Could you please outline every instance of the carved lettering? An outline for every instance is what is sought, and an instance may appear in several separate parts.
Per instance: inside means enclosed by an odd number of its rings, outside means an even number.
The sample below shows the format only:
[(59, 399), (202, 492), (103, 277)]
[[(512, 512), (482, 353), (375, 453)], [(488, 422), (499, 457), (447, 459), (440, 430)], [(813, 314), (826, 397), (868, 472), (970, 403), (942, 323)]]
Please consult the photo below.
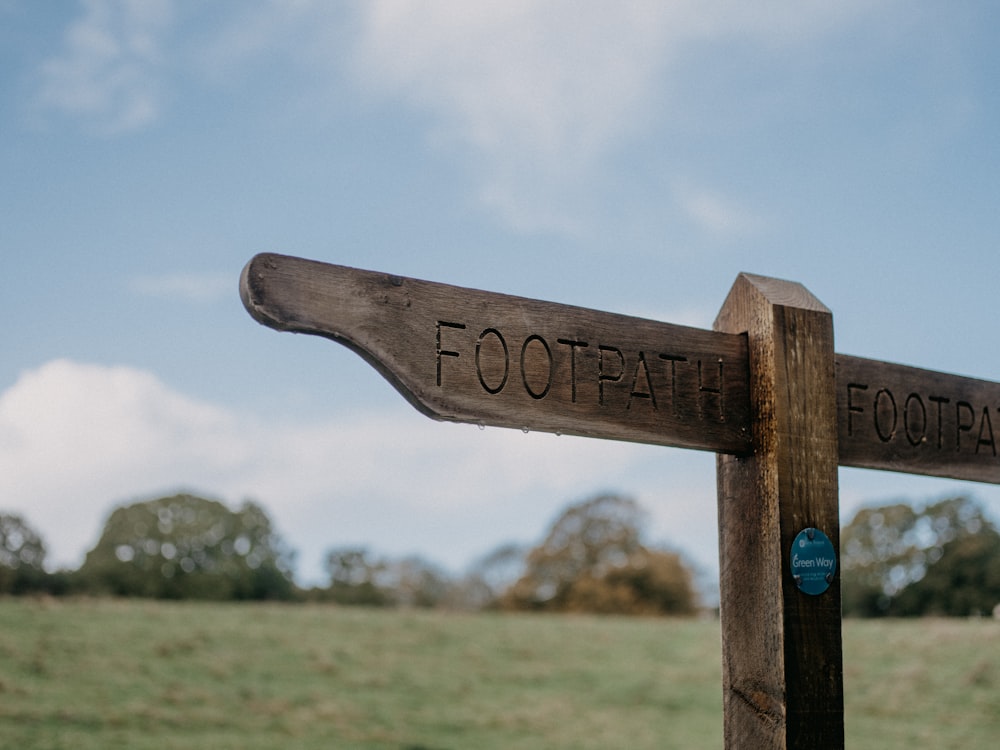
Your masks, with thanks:
[(879, 438), (883, 442), (889, 442), (894, 437), (898, 418), (895, 400), (891, 391), (883, 388), (876, 393), (874, 402), (875, 428)]
[[(598, 369), (599, 403), (601, 406), (605, 406), (605, 383), (612, 382), (619, 382), (624, 374), (625, 368), (625, 360), (622, 351), (616, 347), (605, 345), (599, 345)], [(614, 353), (618, 360), (617, 373), (613, 375), (608, 374), (605, 364), (606, 359), (605, 354)]]
[[(687, 356), (683, 354), (634, 349), (612, 342), (588, 341), (579, 336), (562, 337), (536, 331), (511, 332), (507, 327), (443, 320), (436, 321), (434, 352), (437, 387), (473, 388), (477, 392), (505, 398), (528, 398), (534, 401), (556, 398), (568, 407), (583, 402), (636, 415), (641, 421), (661, 416), (666, 420), (726, 422), (728, 377), (732, 378), (722, 357)], [(669, 397), (670, 407), (660, 402)]]
[[(638, 359), (632, 381), (632, 386), (626, 406), (627, 411), (631, 409), (633, 399), (636, 398), (648, 399), (654, 410), (657, 408), (656, 401), (645, 358), (644, 352), (640, 351), (638, 355)], [(638, 390), (640, 378), (645, 382), (645, 391)]]
[[(957, 401), (956, 406), (956, 451), (961, 451), (961, 436), (963, 432), (971, 432), (975, 424), (975, 411), (971, 404), (965, 401)], [(963, 419), (963, 413), (967, 415), (968, 419)]]
[[(718, 387), (713, 388), (704, 385), (702, 361), (698, 360), (697, 366), (698, 372), (698, 388), (699, 394), (703, 397), (707, 394), (713, 394), (718, 396), (719, 410), (720, 421), (725, 421), (723, 391), (723, 362), (720, 358), (718, 362)], [(699, 406), (704, 413), (703, 400), (699, 399)]]
[[(533, 399), (543, 399), (552, 385), (553, 369), (553, 359), (551, 350), (545, 339), (538, 335), (534, 334), (526, 338), (521, 350), (520, 364), (522, 380), (525, 389)], [(546, 360), (546, 374), (544, 386), (538, 392), (530, 386), (526, 365), (527, 352), (529, 345), (536, 342), (541, 346)]]
[(984, 407), (980, 424), (979, 436), (976, 447), (976, 451), (977, 455), (981, 446), (989, 446), (994, 457), (997, 455), (997, 451), (994, 439), (989, 411), (989, 407)]
[(674, 415), (678, 417), (679, 413), (677, 395), (677, 363), (688, 363), (688, 358), (679, 355), (659, 353), (659, 358), (670, 362), (669, 391)]
[[(989, 404), (976, 404), (973, 400), (952, 398), (933, 393), (923, 394), (912, 390), (903, 398), (900, 390), (859, 382), (848, 382), (845, 387), (843, 404), (846, 438), (876, 440), (885, 444), (894, 444), (904, 441), (909, 450), (952, 451), (965, 454), (998, 457), (998, 450), (992, 424), (992, 409), (1000, 410), (1000, 406)], [(867, 400), (863, 396), (874, 391), (874, 396)]]
[(943, 447), (943, 437), (944, 433), (943, 424), (943, 405), (949, 403), (950, 399), (939, 396), (931, 395), (928, 400), (937, 405), (937, 448), (940, 449)]
[[(510, 367), (508, 346), (504, 338), (496, 328), (486, 328), (478, 337), (476, 345), (475, 362), (477, 375), (483, 388), (490, 394), (497, 394), (501, 392), (507, 383)], [(499, 344), (502, 351), (502, 358), (503, 364), (502, 373), (497, 385), (493, 386), (487, 383), (483, 368), (484, 357), (483, 352), (484, 346), (487, 342), (487, 337), (493, 337)], [(495, 366), (487, 369), (496, 370)], [(495, 349), (495, 345), (489, 348)], [(494, 360), (499, 359), (494, 356)]]
[[(927, 411), (922, 399), (917, 393), (912, 393), (907, 396), (904, 405), (904, 413), (903, 418), (904, 428), (908, 442), (914, 447), (926, 441)], [(919, 414), (919, 428), (915, 423)]]
[(854, 414), (863, 414), (864, 408), (856, 404), (853, 399), (855, 390), (864, 391), (868, 389), (868, 385), (855, 383), (848, 383), (847, 388), (847, 431), (849, 436), (854, 436)]
[(437, 375), (437, 385), (442, 386), (442, 357), (460, 357), (460, 352), (442, 349), (442, 328), (465, 329), (466, 325), (459, 323), (455, 323), (444, 321), (438, 321), (436, 333), (436, 353)]
[(577, 398), (577, 363), (576, 352), (577, 348), (584, 348), (588, 347), (588, 342), (559, 338), (556, 343), (570, 347), (570, 372), (571, 394), (571, 402), (576, 404)]

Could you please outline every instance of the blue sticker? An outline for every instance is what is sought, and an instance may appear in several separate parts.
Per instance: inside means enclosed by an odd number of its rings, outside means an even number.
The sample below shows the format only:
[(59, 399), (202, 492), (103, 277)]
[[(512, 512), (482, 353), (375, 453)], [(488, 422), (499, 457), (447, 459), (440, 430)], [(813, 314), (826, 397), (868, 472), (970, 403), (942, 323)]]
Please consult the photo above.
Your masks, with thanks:
[(799, 589), (808, 595), (818, 595), (824, 593), (832, 582), (836, 573), (837, 563), (835, 551), (831, 541), (822, 531), (814, 528), (807, 528), (797, 534), (793, 542), (790, 559), (790, 565), (793, 579)]

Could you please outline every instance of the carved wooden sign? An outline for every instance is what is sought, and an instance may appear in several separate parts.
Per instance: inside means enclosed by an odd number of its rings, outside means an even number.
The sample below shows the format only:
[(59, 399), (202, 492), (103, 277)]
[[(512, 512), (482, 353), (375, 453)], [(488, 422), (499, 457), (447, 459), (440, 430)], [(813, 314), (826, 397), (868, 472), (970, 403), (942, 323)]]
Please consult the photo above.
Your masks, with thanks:
[(252, 317), (271, 328), (324, 336), (348, 346), (369, 362), (419, 410), (436, 419), (708, 450), (717, 452), (724, 729), (726, 748), (790, 749), (844, 748), (837, 465), (884, 469), (1000, 483), (1000, 463), (994, 421), (1000, 426), (1000, 384), (834, 354), (832, 313), (800, 284), (746, 274), (739, 275), (710, 331), (269, 254), (255, 256), (243, 270), (240, 295)]
[(241, 285), (244, 304), (256, 320), (275, 329), (322, 335), (344, 344), (365, 358), (421, 412), (441, 420), (677, 446), (732, 453), (750, 451), (746, 338), (738, 336), (275, 255), (259, 255), (244, 270)]
[(836, 359), (839, 449), (841, 465), (915, 473), (1000, 484), (1000, 457), (994, 423), (1000, 430), (1000, 384), (976, 379), (838, 354)]
[[(275, 329), (320, 335), (342, 343), (364, 357), (418, 409), (434, 419), (664, 445), (735, 454), (751, 451), (748, 353), (746, 336), (700, 329), (264, 253), (254, 258), (244, 269), (240, 290), (247, 309), (256, 320)], [(1000, 459), (993, 421), (1000, 430), (1000, 384), (836, 354), (837, 422), (841, 465), (1000, 483)]]

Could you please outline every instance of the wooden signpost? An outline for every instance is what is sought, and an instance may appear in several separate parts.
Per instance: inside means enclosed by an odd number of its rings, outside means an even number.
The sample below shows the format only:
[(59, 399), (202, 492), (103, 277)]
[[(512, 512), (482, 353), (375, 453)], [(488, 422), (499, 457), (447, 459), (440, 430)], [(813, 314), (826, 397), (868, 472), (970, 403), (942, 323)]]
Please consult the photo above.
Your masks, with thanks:
[(831, 313), (800, 284), (746, 274), (739, 275), (711, 331), (263, 253), (244, 267), (240, 287), (244, 306), (257, 321), (275, 329), (324, 336), (348, 346), (376, 368), (417, 409), (435, 419), (713, 451), (717, 457), (725, 747), (730, 748), (842, 748), (844, 742), (837, 466), (846, 465), (1000, 483), (1000, 460), (993, 421), (1000, 430), (1000, 384), (835, 354)]

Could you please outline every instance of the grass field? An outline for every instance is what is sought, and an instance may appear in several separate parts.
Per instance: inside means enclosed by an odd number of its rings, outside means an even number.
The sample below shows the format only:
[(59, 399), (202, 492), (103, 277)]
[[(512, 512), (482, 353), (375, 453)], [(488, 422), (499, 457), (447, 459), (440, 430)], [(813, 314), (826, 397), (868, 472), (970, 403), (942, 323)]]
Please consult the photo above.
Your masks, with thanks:
[[(719, 748), (722, 743), (718, 623), (710, 621), (382, 611), (319, 606), (0, 599), (0, 748), (391, 748), (402, 750), (457, 748)], [(993, 748), (1000, 737), (1000, 622), (925, 620), (900, 622), (848, 621), (844, 626), (847, 748)]]

